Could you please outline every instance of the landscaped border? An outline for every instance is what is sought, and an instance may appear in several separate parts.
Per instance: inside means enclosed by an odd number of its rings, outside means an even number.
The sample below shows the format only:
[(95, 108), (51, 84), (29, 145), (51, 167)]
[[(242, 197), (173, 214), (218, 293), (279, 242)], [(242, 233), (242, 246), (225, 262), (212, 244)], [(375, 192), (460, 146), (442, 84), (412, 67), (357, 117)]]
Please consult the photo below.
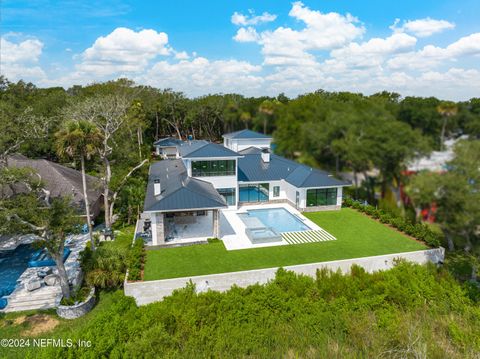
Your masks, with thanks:
[[(257, 284), (264, 284), (274, 279), (276, 271), (281, 267), (269, 268), (195, 276), (139, 282), (124, 282), (124, 291), (125, 295), (134, 297), (138, 305), (143, 305), (161, 300), (166, 296), (171, 295), (173, 291), (184, 287), (189, 283), (195, 284), (196, 292), (202, 292), (210, 290), (223, 291), (227, 290), (234, 285), (241, 287)], [(405, 260), (419, 264), (434, 263), (442, 263), (444, 259), (444, 247), (425, 250), (349, 259), (297, 265), (282, 267), (288, 270), (315, 278), (317, 271), (324, 268), (334, 271), (340, 270), (347, 274), (353, 265), (357, 265), (363, 268), (369, 273), (393, 268), (397, 260)]]
[(357, 210), (382, 223), (389, 225), (411, 237), (424, 243), (433, 248), (436, 248), (440, 246), (440, 239), (438, 234), (433, 231), (426, 225), (422, 223), (413, 223), (400, 216), (396, 216), (381, 209), (379, 209), (371, 205), (367, 205), (349, 198), (344, 198), (342, 206)]

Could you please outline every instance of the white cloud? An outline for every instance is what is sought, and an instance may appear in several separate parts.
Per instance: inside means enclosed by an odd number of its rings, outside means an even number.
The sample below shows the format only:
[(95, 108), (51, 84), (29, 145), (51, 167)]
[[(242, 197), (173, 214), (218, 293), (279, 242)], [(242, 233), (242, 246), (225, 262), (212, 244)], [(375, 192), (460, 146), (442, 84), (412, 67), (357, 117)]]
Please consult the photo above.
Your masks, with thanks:
[(444, 48), (438, 47), (431, 45), (426, 45), (423, 49), (416, 52), (410, 52), (396, 56), (388, 61), (388, 66), (392, 69), (430, 69), (439, 65), (447, 61), (456, 61), (465, 57), (475, 55), (480, 55), (480, 33), (475, 33), (470, 35), (463, 37)]
[(304, 23), (305, 27), (300, 30), (295, 30), (290, 28), (280, 27), (272, 31), (265, 31), (261, 33), (258, 42), (263, 45), (262, 52), (265, 57), (264, 64), (269, 65), (313, 65), (315, 62), (315, 57), (309, 52), (321, 50), (329, 50), (341, 47), (349, 43), (356, 38), (361, 36), (366, 31), (357, 19), (349, 14), (345, 16), (334, 12), (326, 13), (310, 9), (300, 2), (294, 2), (288, 15), (295, 19)]
[(257, 42), (260, 38), (258, 34), (254, 28), (253, 27), (249, 27), (245, 28), (241, 27), (237, 32), (233, 39), (238, 42)]
[(168, 46), (168, 37), (166, 33), (148, 29), (136, 32), (130, 29), (121, 27), (116, 29), (105, 37), (99, 37), (90, 48), (86, 49), (81, 55), (82, 61), (78, 66), (79, 71), (101, 75), (107, 75), (120, 72), (125, 73), (138, 72), (144, 70), (151, 60), (160, 55), (166, 56), (170, 54), (171, 50)]
[(351, 66), (358, 67), (367, 67), (380, 66), (388, 56), (395, 54), (413, 50), (417, 40), (415, 37), (402, 33), (398, 33), (386, 38), (373, 38), (368, 41), (361, 44), (353, 42), (347, 46), (342, 48), (333, 50), (331, 54), (332, 59), (327, 61), (331, 66), (334, 61), (342, 62)]
[(17, 81), (21, 79), (32, 81), (40, 81), (46, 77), (45, 73), (38, 64), (44, 45), (40, 40), (34, 38), (32, 39), (21, 40), (14, 42), (16, 37), (17, 39), (21, 36), (17, 34), (8, 34), (0, 38), (0, 47), (1, 51), (0, 62), (0, 73), (12, 81)]
[(232, 23), (240, 26), (255, 25), (274, 21), (277, 17), (277, 15), (271, 14), (265, 11), (262, 15), (256, 16), (252, 10), (249, 10), (250, 15), (244, 15), (240, 13), (236, 12), (232, 15), (231, 20)]
[(393, 31), (398, 32), (407, 32), (419, 37), (427, 37), (440, 32), (454, 28), (455, 24), (445, 20), (438, 20), (427, 17), (427, 18), (415, 20), (409, 20), (403, 23), (403, 25), (399, 27), (397, 26), (400, 21), (399, 19), (396, 19), (394, 24), (390, 27)]
[(42, 52), (44, 45), (42, 42), (37, 39), (29, 39), (16, 43), (9, 41), (7, 36), (5, 36), (0, 39), (1, 57), (1, 61), (5, 63), (31, 63), (38, 62), (40, 56)]
[(202, 57), (198, 57), (189, 61), (181, 61), (177, 63), (170, 63), (166, 61), (161, 61), (155, 64), (145, 75), (138, 78), (138, 81), (163, 88), (173, 88), (178, 91), (183, 91), (190, 95), (203, 95), (207, 93), (219, 93), (217, 92), (229, 93), (233, 92), (251, 94), (261, 92), (260, 87), (263, 82), (262, 77), (255, 75), (261, 70), (261, 66), (256, 66), (244, 61), (232, 60), (223, 60), (211, 61)]
[(185, 60), (190, 58), (190, 57), (186, 51), (183, 51), (179, 52), (175, 52), (175, 58), (179, 60)]

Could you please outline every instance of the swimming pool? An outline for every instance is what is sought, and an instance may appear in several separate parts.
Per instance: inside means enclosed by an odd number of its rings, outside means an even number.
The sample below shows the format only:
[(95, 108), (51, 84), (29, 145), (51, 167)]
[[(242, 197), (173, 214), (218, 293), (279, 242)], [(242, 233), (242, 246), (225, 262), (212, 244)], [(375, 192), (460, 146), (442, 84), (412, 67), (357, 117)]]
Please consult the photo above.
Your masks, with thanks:
[[(43, 249), (39, 249), (33, 245), (29, 244), (20, 244), (15, 250), (9, 251), (0, 251), (0, 301), (2, 297), (10, 295), (15, 289), (19, 278), (28, 267), (53, 266), (56, 264), (55, 263), (49, 254)], [(64, 248), (64, 262), (70, 253), (70, 248)]]
[(280, 233), (310, 230), (311, 228), (306, 225), (301, 219), (284, 208), (267, 208), (263, 209), (247, 210), (248, 216), (257, 218), (267, 227), (273, 228), (276, 231)]
[(20, 245), (13, 251), (0, 251), (0, 298), (11, 294), (15, 289), (17, 280), (28, 267), (28, 262), (31, 258), (32, 254), (35, 250), (32, 246), (28, 244)]

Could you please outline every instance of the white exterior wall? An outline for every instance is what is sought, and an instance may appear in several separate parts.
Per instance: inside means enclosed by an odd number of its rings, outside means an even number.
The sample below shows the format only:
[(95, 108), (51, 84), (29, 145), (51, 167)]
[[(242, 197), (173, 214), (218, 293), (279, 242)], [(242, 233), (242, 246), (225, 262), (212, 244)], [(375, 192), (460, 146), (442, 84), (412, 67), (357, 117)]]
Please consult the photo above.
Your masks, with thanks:
[(342, 204), (343, 188), (344, 187), (338, 187), (337, 190), (337, 206), (341, 206)]
[(150, 215), (151, 225), (152, 244), (153, 245), (158, 245), (157, 228), (156, 224), (157, 224), (155, 212)]
[[(184, 164), (187, 169), (188, 176), (196, 178), (212, 184), (214, 188), (218, 189), (223, 188), (235, 188), (236, 192), (236, 203), (237, 205), (239, 200), (238, 181), (237, 175), (238, 169), (238, 160), (234, 157), (235, 163), (236, 174), (232, 176), (208, 176), (196, 177), (192, 176), (192, 171), (191, 166), (192, 160), (188, 159), (183, 159)], [(226, 160), (233, 160), (230, 156), (229, 158), (196, 158), (192, 161), (203, 161)], [(235, 206), (229, 206), (229, 208), (236, 208), (236, 204)]]
[(296, 192), (299, 191), (300, 193), (300, 205), (301, 203), (302, 196), (301, 191), (301, 189), (298, 189), (289, 183), (285, 181), (282, 181), (282, 186), (284, 189), (286, 196), (286, 197), (289, 201), (295, 205), (296, 197)]
[[(273, 200), (286, 199), (287, 197), (285, 189), (283, 185), (284, 181), (272, 181), (267, 183), (269, 183), (269, 200)], [(280, 192), (278, 197), (274, 197), (273, 187), (275, 186), (279, 186), (280, 188)]]
[[(225, 137), (224, 142), (224, 146), (236, 152), (243, 150), (250, 147), (265, 148), (270, 148), (271, 143), (272, 139), (268, 138), (264, 139), (226, 139)], [(229, 142), (228, 144), (226, 143)]]

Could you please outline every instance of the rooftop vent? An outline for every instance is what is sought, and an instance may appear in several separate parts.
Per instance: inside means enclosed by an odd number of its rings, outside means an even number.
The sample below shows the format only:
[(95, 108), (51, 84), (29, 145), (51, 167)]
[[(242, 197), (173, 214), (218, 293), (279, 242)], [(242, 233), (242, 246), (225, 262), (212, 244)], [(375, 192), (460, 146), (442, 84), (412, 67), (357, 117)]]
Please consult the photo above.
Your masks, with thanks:
[(161, 194), (161, 186), (160, 181), (159, 179), (155, 179), (154, 182), (154, 196), (157, 196)]
[(268, 148), (264, 148), (263, 150), (262, 148), (261, 155), (262, 161), (266, 163), (270, 162), (270, 150)]

